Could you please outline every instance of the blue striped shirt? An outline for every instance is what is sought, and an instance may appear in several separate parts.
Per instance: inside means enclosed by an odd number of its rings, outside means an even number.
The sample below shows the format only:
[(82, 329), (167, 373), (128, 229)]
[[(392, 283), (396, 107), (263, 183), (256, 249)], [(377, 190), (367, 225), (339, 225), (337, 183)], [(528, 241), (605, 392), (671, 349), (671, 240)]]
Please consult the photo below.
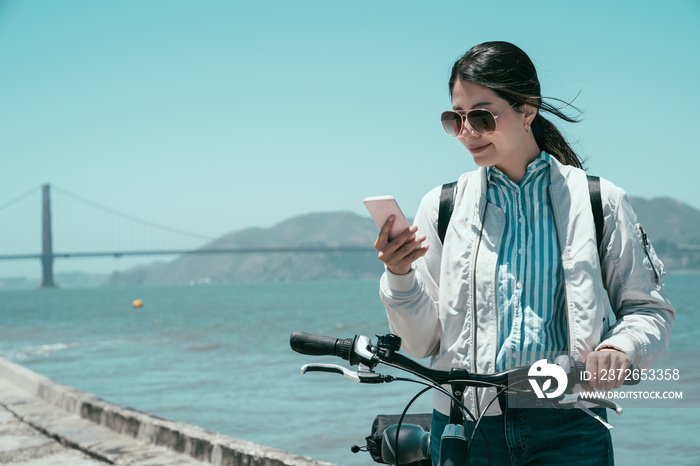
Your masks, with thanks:
[(550, 182), (549, 171), (551, 164), (550, 156), (543, 151), (528, 167), (526, 175), (519, 185), (495, 167), (488, 167), (488, 179), (487, 200), (505, 212), (506, 224), (497, 266), (498, 350), (495, 363), (496, 371), (529, 364), (546, 357), (550, 360), (567, 351), (567, 330), (564, 292), (560, 252), (548, 194)]

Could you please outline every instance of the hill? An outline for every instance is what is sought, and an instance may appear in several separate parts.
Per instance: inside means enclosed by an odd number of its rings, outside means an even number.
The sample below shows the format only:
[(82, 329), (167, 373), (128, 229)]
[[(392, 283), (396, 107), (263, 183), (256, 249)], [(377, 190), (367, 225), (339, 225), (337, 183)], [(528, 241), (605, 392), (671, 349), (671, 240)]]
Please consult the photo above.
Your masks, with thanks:
[(667, 270), (700, 270), (700, 238), (698, 234), (700, 230), (700, 211), (688, 205), (670, 198), (659, 198), (648, 200), (637, 198), (630, 198), (631, 203), (644, 229)]
[(111, 285), (220, 283), (246, 281), (277, 281), (321, 279), (374, 278), (382, 273), (383, 267), (376, 257), (376, 252), (372, 246), (376, 238), (377, 228), (371, 219), (346, 212), (333, 213), (315, 213), (289, 219), (268, 229), (252, 228), (228, 234), (206, 245), (203, 249), (223, 249), (281, 247), (325, 247), (352, 246), (366, 248), (367, 252), (298, 252), (276, 253), (198, 254), (184, 255), (172, 262), (139, 267), (122, 273), (113, 273), (109, 280)]
[[(267, 229), (253, 228), (227, 234), (205, 246), (207, 249), (295, 246), (351, 246), (366, 247), (368, 252), (319, 252), (216, 254), (191, 254), (183, 256), (172, 262), (144, 266), (111, 275), (107, 281), (111, 285), (220, 283), (247, 281), (273, 281), (331, 279), (376, 278), (384, 270), (372, 247), (378, 230), (370, 218), (346, 212), (310, 214), (290, 219)], [(691, 269), (700, 270), (700, 240), (695, 233), (700, 230), (700, 211), (673, 199), (663, 198), (648, 200), (632, 197), (631, 202), (647, 234), (668, 270)]]

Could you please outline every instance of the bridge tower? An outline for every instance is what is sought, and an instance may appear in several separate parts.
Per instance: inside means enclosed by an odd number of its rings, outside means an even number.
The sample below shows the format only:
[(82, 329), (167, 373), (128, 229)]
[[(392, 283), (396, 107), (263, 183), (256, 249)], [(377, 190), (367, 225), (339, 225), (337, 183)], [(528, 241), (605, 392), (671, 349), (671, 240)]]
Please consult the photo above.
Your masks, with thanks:
[(42, 277), (41, 288), (51, 288), (55, 287), (53, 279), (53, 262), (52, 241), (51, 220), (50, 197), (50, 185), (46, 184), (42, 186), (42, 254), (41, 258), (42, 264)]

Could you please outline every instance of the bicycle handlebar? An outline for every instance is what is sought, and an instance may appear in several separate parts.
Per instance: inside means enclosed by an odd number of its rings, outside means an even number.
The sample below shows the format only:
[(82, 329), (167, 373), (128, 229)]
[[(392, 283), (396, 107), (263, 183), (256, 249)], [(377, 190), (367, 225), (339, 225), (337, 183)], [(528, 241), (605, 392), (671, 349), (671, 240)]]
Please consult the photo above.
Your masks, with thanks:
[(350, 361), (355, 339), (349, 338), (341, 340), (337, 338), (325, 336), (310, 334), (303, 332), (294, 332), (290, 338), (290, 345), (293, 350), (302, 354), (316, 356), (322, 356), (327, 355), (340, 357), (343, 359)]
[[(536, 394), (541, 406), (550, 406), (567, 409), (579, 408), (599, 421), (608, 428), (613, 428), (605, 420), (588, 408), (591, 404), (615, 410), (619, 416), (623, 409), (613, 401), (594, 398), (587, 399), (569, 391), (559, 390), (560, 384), (564, 382), (556, 372), (564, 369), (568, 390), (584, 382), (585, 363), (569, 357), (557, 358), (559, 369), (553, 369), (555, 373), (540, 370), (550, 365), (544, 360), (530, 366), (523, 366), (492, 374), (471, 373), (465, 369), (455, 368), (448, 371), (431, 369), (397, 352), (401, 345), (401, 337), (391, 334), (378, 337), (376, 346), (367, 336), (357, 335), (353, 338), (342, 339), (294, 331), (290, 337), (290, 346), (296, 352), (312, 356), (336, 356), (348, 361), (352, 366), (359, 365), (358, 371), (354, 372), (335, 364), (308, 364), (302, 367), (302, 374), (313, 371), (337, 373), (359, 383), (382, 383), (396, 380), (417, 381), (374, 372), (374, 368), (380, 363), (401, 369), (424, 379), (428, 386), (442, 391), (452, 399), (450, 425), (460, 426), (466, 412), (478, 426), (483, 412), (477, 420), (461, 402), (464, 391), (468, 386), (480, 388), (493, 387), (498, 389), (497, 397), (503, 395), (510, 396), (511, 390), (516, 396), (523, 395), (526, 401)], [(395, 434), (384, 434), (382, 444), (382, 458), (391, 463), (399, 456), (396, 452), (401, 441), (398, 426)], [(427, 435), (423, 430), (419, 431), (408, 431), (418, 437), (408, 439), (409, 449), (404, 444), (401, 451), (419, 459), (428, 457), (422, 442), (415, 439), (424, 439)], [(538, 378), (557, 379), (557, 394), (546, 394), (546, 400), (537, 382)], [(469, 444), (462, 433), (457, 440), (461, 453), (465, 444)], [(626, 380), (625, 385), (638, 384), (639, 380)], [(394, 446), (388, 449), (391, 455), (385, 456), (385, 444)], [(442, 385), (451, 385), (452, 392), (443, 389)], [(469, 441), (473, 440), (475, 430)], [(630, 366), (630, 371), (637, 370)], [(396, 442), (391, 443), (392, 436)], [(412, 402), (406, 407), (405, 413)], [(497, 400), (495, 396), (491, 403)]]
[(352, 365), (364, 364), (373, 367), (379, 362), (371, 351), (371, 340), (365, 336), (357, 335), (353, 338), (341, 339), (302, 332), (293, 332), (290, 338), (290, 345), (293, 350), (302, 354), (316, 356), (336, 356), (348, 361)]
[[(515, 381), (528, 379), (530, 366), (523, 366), (492, 374), (483, 374), (471, 373), (464, 369), (455, 368), (449, 371), (434, 370), (395, 352), (400, 349), (400, 338), (394, 335), (379, 336), (378, 346), (373, 346), (369, 337), (357, 335), (353, 338), (341, 339), (302, 332), (293, 332), (290, 338), (290, 345), (293, 350), (302, 354), (314, 356), (336, 356), (348, 361), (352, 365), (363, 364), (371, 370), (380, 362), (389, 363), (427, 378), (439, 384), (445, 384), (458, 380), (462, 381), (468, 385), (480, 387), (497, 385), (504, 386)], [(568, 358), (569, 369), (567, 374), (569, 387), (585, 382), (582, 377), (585, 371), (585, 363)], [(625, 380), (624, 385), (632, 385), (639, 384), (640, 380)], [(366, 379), (367, 382), (377, 383), (376, 377)], [(634, 367), (630, 365), (630, 371), (635, 371)], [(358, 381), (363, 381), (361, 376)]]

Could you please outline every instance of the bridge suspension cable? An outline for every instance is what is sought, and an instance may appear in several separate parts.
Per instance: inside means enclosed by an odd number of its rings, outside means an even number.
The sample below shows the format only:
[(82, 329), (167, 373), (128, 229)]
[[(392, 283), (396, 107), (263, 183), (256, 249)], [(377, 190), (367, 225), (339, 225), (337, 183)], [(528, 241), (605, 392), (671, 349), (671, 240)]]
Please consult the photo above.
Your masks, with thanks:
[(2, 205), (0, 205), (0, 211), (1, 211), (10, 206), (39, 191), (41, 189), (41, 185), (33, 188), (29, 191), (6, 203)]
[(52, 189), (62, 194), (101, 210), (141, 224), (169, 232), (187, 236), (198, 239), (207, 240), (213, 240), (214, 238), (195, 233), (185, 231), (166, 226), (159, 224), (123, 213), (99, 204), (72, 193), (62, 188), (52, 185)]
[(39, 253), (41, 248), (41, 186), (38, 186), (0, 205), (0, 254), (23, 253)]

